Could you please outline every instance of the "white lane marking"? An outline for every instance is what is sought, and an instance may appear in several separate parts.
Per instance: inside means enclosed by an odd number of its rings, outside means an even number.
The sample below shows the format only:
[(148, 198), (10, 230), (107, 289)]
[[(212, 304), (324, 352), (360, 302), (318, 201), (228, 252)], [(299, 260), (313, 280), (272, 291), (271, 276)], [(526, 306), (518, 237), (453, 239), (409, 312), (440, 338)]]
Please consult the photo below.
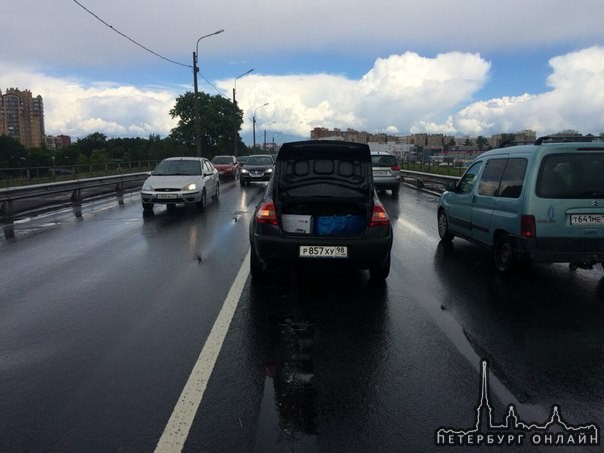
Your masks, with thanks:
[(248, 252), (223, 304), (221, 311), (216, 319), (211, 331), (177, 402), (170, 418), (156, 447), (155, 452), (159, 453), (176, 452), (181, 451), (187, 438), (195, 416), (204, 394), (207, 385), (231, 322), (247, 279), (249, 271), (250, 252)]

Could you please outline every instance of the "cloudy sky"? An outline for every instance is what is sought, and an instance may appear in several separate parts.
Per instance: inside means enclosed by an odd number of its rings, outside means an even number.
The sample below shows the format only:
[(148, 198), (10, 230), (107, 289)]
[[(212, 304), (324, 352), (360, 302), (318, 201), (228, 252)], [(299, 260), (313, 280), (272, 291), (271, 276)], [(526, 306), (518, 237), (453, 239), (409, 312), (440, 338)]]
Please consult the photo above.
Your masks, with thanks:
[[(309, 137), (312, 127), (341, 128), (405, 135), (414, 132), (477, 136), (531, 129), (542, 135), (568, 129), (597, 134), (604, 131), (604, 8), (601, 0), (390, 0), (307, 0), (303, 1), (171, 0), (21, 0), (4, 3), (0, 17), (0, 91), (9, 88), (27, 89), (44, 98), (47, 135), (67, 134), (76, 139), (97, 131), (111, 137), (167, 136), (177, 122), (168, 116), (177, 96), (193, 90), (192, 56), (198, 43), (200, 90), (232, 99), (235, 78), (253, 68), (253, 72), (236, 80), (236, 100), (244, 112), (243, 139), (249, 145), (252, 141), (252, 119), (255, 111), (257, 143), (266, 130), (267, 140), (283, 141)], [(201, 37), (223, 29), (222, 33), (197, 41)]]

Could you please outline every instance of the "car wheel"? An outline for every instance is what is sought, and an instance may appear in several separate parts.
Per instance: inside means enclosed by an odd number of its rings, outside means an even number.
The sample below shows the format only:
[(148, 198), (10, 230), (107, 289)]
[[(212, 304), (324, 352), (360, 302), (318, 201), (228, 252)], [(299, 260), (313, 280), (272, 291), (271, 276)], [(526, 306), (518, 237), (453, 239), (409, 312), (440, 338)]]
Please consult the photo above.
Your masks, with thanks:
[(217, 202), (219, 201), (220, 191), (220, 186), (217, 182), (216, 186), (215, 193), (213, 197), (214, 201)]
[(389, 252), (388, 255), (384, 262), (380, 264), (369, 269), (370, 278), (375, 281), (383, 281), (388, 277), (390, 270), (391, 256)]
[(251, 245), (250, 262), (250, 273), (253, 279), (261, 279), (265, 276), (265, 271), (262, 264), (257, 255), (254, 248), (254, 244)]
[(438, 214), (438, 232), (442, 242), (450, 242), (454, 237), (454, 235), (450, 233), (448, 226), (448, 220), (444, 209), (441, 209)]
[(399, 196), (400, 185), (396, 185), (391, 189), (392, 193), (392, 196), (396, 198)]
[(148, 212), (153, 210), (153, 203), (145, 203), (143, 202), (142, 204), (143, 210)]
[(502, 234), (497, 238), (494, 249), (494, 257), (495, 265), (498, 270), (502, 272), (507, 272), (512, 268), (514, 263), (513, 250), (512, 244), (507, 234)]
[(242, 187), (245, 186), (245, 180), (241, 178), (240, 179), (240, 184)]
[(200, 211), (204, 211), (206, 207), (207, 201), (205, 187), (202, 191), (201, 198), (199, 202), (197, 202), (197, 206)]

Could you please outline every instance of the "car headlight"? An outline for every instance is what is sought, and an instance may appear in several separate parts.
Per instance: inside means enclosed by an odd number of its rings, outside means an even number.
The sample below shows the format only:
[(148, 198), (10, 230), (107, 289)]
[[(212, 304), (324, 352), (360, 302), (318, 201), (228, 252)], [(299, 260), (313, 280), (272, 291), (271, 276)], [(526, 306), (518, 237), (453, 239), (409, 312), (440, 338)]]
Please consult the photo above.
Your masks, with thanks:
[(196, 190), (197, 186), (197, 184), (196, 183), (192, 183), (187, 185), (182, 189), (185, 191), (191, 191)]
[(272, 173), (273, 172), (273, 168), (270, 168), (266, 170), (266, 173)]
[(142, 190), (145, 191), (152, 191), (153, 189), (152, 185), (150, 183), (146, 182), (145, 182), (142, 187)]
[(246, 174), (250, 172), (246, 169), (241, 169), (241, 173), (242, 173)]

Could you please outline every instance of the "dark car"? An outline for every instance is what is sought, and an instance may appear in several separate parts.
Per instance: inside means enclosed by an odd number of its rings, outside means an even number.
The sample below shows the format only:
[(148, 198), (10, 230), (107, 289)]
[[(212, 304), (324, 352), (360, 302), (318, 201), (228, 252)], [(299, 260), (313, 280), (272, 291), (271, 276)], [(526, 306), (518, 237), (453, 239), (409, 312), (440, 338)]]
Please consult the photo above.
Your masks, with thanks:
[(251, 260), (251, 277), (261, 277), (266, 270), (290, 265), (305, 264), (315, 265), (322, 264), (368, 269), (373, 280), (383, 280), (388, 276), (390, 268), (390, 256), (393, 238), (389, 216), (377, 196), (373, 182), (371, 158), (368, 145), (336, 141), (311, 140), (283, 144), (277, 159), (273, 176), (268, 185), (264, 196), (257, 206), (250, 224)]
[(240, 184), (243, 186), (248, 185), (252, 182), (264, 182), (269, 181), (272, 175), (274, 165), (274, 161), (271, 155), (265, 154), (267, 155), (251, 155), (247, 158), (240, 171)]

